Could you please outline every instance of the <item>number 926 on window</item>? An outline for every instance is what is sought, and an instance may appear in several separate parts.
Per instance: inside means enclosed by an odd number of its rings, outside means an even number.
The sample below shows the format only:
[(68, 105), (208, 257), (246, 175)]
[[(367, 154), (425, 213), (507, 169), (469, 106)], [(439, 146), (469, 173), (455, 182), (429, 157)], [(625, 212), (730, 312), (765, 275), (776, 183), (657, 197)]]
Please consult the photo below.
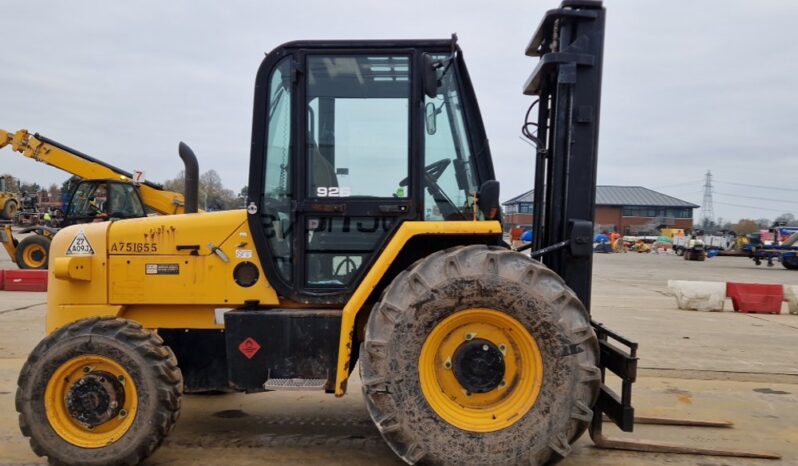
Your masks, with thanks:
[(316, 193), (317, 197), (347, 197), (351, 196), (351, 187), (316, 187)]

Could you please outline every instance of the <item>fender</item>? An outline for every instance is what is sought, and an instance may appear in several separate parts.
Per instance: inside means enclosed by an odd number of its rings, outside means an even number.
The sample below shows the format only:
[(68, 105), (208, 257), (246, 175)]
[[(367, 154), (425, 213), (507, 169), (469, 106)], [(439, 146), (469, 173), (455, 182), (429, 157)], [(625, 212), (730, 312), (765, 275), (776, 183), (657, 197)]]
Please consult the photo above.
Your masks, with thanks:
[(502, 235), (501, 223), (497, 221), (442, 221), (438, 222), (424, 221), (407, 221), (402, 224), (383, 250), (378, 258), (344, 307), (341, 319), (341, 328), (336, 375), (335, 394), (338, 397), (345, 395), (347, 382), (349, 377), (349, 367), (352, 354), (356, 318), (361, 311), (366, 301), (388, 269), (400, 253), (407, 242), (415, 236), (452, 235)]

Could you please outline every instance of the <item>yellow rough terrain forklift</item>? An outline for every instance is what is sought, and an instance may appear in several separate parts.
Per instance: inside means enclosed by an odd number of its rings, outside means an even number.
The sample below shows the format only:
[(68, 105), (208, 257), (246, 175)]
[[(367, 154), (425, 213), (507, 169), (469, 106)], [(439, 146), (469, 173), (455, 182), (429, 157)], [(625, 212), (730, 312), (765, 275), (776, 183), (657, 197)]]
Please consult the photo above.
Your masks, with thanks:
[[(21, 429), (36, 454), (65, 465), (135, 464), (152, 454), (174, 427), (185, 391), (234, 390), (248, 393), (278, 390), (317, 390), (343, 397), (357, 363), (368, 411), (387, 444), (408, 464), (542, 464), (562, 459), (589, 426), (600, 434), (603, 412), (625, 430), (632, 428), (631, 385), (634, 380), (636, 345), (591, 321), (589, 313), (594, 204), (604, 23), (601, 1), (568, 1), (545, 16), (525, 52), (540, 59), (523, 92), (538, 98), (536, 123), (530, 107), (523, 133), (537, 145), (535, 184), (535, 240), (530, 251), (513, 250), (503, 242), (498, 184), (476, 97), (457, 40), (297, 41), (278, 46), (265, 57), (256, 78), (247, 210), (197, 214), (196, 185), (187, 185), (186, 214), (82, 224), (61, 229), (52, 239), (46, 337), (34, 349), (20, 373), (16, 402)], [(620, 396), (602, 384), (605, 369), (622, 376)]]

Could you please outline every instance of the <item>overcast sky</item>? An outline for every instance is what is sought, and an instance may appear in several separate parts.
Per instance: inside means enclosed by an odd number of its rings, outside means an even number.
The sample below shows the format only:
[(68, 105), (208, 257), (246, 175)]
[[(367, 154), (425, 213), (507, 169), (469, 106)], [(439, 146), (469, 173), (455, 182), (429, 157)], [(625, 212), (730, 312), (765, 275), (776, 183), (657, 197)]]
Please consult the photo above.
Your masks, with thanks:
[[(127, 169), (145, 169), (148, 179), (158, 181), (174, 176), (181, 168), (176, 146), (181, 139), (195, 148), (202, 170), (216, 169), (227, 187), (237, 191), (247, 183), (254, 76), (265, 52), (283, 42), (296, 39), (445, 38), (456, 31), (472, 76), (490, 140), (503, 200), (530, 189), (533, 178), (532, 149), (519, 138), (519, 129), (529, 100), (520, 90), (536, 61), (522, 54), (544, 11), (557, 6), (557, 1), (353, 1), (219, 2), (175, 1), (125, 2), (3, 1), (3, 25), (0, 30), (3, 58), (0, 68), (0, 128), (13, 131), (24, 127)], [(798, 60), (794, 32), (798, 14), (797, 1), (676, 1), (606, 0), (608, 12), (599, 158), (599, 184), (641, 185), (700, 204), (704, 171), (711, 169), (716, 179), (715, 214), (726, 219), (773, 217), (786, 211), (798, 215), (798, 144), (796, 116), (798, 112)], [(0, 152), (0, 170), (42, 185), (65, 180), (63, 172), (34, 163), (6, 149)], [(773, 186), (783, 190), (746, 187), (731, 183)]]

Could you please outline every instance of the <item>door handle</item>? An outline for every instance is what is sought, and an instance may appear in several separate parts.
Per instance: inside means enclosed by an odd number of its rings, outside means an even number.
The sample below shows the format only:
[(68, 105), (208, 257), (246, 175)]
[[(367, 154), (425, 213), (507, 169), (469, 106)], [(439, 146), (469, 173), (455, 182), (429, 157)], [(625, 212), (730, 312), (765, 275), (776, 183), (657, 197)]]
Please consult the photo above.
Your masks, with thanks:
[(393, 213), (397, 214), (406, 213), (408, 210), (408, 205), (404, 204), (387, 204), (378, 206), (381, 213)]
[(308, 203), (301, 207), (296, 210), (300, 212), (317, 213), (344, 213), (346, 210), (346, 204), (339, 204), (317, 203)]

